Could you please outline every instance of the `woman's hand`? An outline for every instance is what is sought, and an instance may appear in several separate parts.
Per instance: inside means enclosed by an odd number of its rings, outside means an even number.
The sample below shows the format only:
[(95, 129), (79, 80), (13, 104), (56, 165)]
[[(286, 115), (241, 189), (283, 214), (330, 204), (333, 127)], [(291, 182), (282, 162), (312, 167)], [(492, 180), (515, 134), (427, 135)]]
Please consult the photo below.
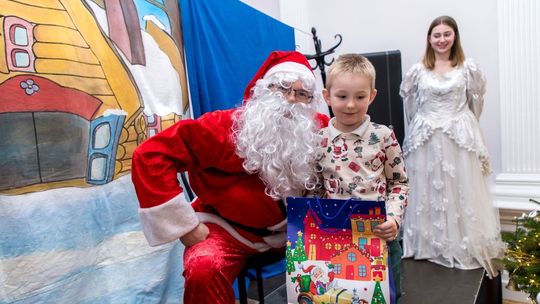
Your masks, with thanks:
[(397, 223), (392, 217), (389, 217), (389, 219), (383, 223), (376, 226), (373, 231), (374, 235), (386, 241), (391, 241), (395, 240), (399, 231)]
[(188, 246), (192, 246), (196, 244), (205, 240), (208, 236), (209, 232), (209, 228), (203, 223), (199, 223), (198, 226), (191, 231), (180, 238), (180, 240), (186, 247)]

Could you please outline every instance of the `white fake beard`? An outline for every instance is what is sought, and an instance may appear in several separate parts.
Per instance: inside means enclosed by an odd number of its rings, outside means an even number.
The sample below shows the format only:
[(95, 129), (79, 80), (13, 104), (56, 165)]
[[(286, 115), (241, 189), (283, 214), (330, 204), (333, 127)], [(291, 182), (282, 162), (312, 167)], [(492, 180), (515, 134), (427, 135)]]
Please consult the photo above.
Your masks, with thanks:
[(318, 126), (315, 120), (315, 113), (311, 105), (300, 103), (291, 104), (279, 94), (268, 93), (259, 98), (248, 101), (246, 105), (239, 110), (235, 127), (236, 132), (235, 137), (237, 154), (244, 159), (243, 166), (248, 173), (258, 173), (266, 186), (266, 193), (276, 199), (281, 199), (287, 196), (300, 196), (305, 189), (312, 190), (316, 184), (315, 163), (316, 148), (320, 140), (320, 136), (316, 133)]

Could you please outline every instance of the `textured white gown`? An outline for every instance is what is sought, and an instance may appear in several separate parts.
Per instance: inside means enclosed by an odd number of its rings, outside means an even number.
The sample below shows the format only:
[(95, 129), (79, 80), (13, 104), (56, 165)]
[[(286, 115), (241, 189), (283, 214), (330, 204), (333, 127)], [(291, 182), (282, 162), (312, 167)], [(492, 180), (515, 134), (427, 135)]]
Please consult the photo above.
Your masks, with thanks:
[(403, 237), (404, 257), (413, 257), (417, 259), (425, 259), (441, 265), (463, 269), (485, 268), (490, 276), (498, 274), (491, 259), (502, 256), (504, 247), (500, 237), (500, 228), (498, 212), (494, 207), (487, 187), (486, 176), (489, 172), (488, 152), (481, 133), (478, 120), (482, 110), (485, 90), (485, 79), (472, 60), (467, 58), (464, 64), (447, 73), (441, 75), (427, 69), (420, 63), (413, 66), (406, 75), (402, 83), (400, 93), (404, 100), (404, 106), (408, 125), (403, 147), (406, 167), (410, 181), (410, 192), (403, 224)]

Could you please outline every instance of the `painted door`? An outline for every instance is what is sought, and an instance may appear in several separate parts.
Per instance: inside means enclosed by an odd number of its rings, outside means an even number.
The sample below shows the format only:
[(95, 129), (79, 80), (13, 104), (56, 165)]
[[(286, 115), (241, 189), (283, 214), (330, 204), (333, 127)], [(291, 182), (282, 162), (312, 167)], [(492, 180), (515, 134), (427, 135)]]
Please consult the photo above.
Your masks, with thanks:
[(81, 178), (85, 178), (86, 168), (89, 122), (80, 116), (68, 113), (56, 112), (20, 112), (16, 113), (0, 113), (0, 150), (4, 154), (0, 160), (0, 190), (12, 189), (40, 183), (46, 183)]
[(316, 260), (317, 258), (316, 248), (315, 244), (310, 244), (309, 247), (309, 254), (308, 259), (311, 260)]
[(381, 255), (381, 240), (378, 238), (372, 238), (371, 241), (371, 255), (376, 257)]
[(346, 268), (346, 275), (345, 279), (349, 280), (353, 280), (355, 279), (354, 274), (354, 268), (356, 268), (352, 265), (347, 265)]

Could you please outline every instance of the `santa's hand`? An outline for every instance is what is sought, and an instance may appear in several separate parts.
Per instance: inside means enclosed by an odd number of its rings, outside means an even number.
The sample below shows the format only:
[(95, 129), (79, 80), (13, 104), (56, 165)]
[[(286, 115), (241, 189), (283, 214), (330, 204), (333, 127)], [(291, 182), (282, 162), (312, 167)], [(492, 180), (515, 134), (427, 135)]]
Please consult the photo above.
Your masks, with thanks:
[(192, 246), (200, 242), (205, 240), (208, 236), (209, 232), (209, 228), (203, 223), (199, 223), (197, 227), (185, 235), (180, 238), (180, 241), (186, 246)]
[(392, 241), (396, 239), (399, 229), (398, 231), (398, 226), (396, 221), (391, 217), (389, 217), (389, 219), (383, 223), (376, 226), (373, 231), (374, 235), (386, 241)]

